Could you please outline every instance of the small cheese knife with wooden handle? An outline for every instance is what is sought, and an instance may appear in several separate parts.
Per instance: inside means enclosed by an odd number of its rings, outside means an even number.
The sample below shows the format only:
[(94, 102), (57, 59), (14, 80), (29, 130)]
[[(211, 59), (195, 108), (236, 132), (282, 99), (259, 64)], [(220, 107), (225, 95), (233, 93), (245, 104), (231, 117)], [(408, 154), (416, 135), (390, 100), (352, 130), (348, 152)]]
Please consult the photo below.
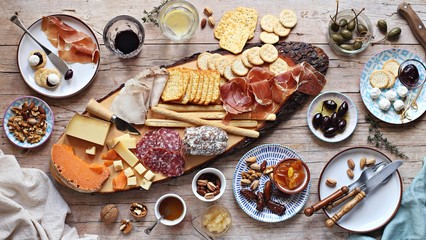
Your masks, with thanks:
[(416, 38), (424, 48), (426, 51), (426, 31), (425, 26), (418, 15), (416, 13), (412, 8), (410, 4), (405, 2), (404, 2), (399, 5), (397, 10), (407, 21)]

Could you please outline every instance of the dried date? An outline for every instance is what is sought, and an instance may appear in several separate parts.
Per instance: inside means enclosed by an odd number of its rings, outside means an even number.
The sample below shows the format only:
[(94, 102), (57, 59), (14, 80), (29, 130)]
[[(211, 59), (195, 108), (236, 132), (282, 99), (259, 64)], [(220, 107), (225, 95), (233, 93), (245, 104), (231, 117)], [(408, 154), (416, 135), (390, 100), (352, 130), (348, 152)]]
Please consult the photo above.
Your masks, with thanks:
[(247, 189), (241, 189), (240, 192), (246, 199), (251, 200), (256, 200), (257, 198), (256, 194), (251, 190)]
[(274, 202), (271, 200), (270, 200), (266, 202), (267, 207), (275, 214), (280, 215), (280, 216), (284, 214), (286, 210), (285, 206), (278, 203)]
[(263, 193), (259, 191), (260, 192), (257, 192), (256, 204), (256, 208), (258, 211), (262, 211), (265, 205), (264, 197)]
[(263, 192), (265, 200), (268, 201), (271, 199), (272, 191), (272, 185), (270, 180), (266, 182), (264, 186), (264, 192)]

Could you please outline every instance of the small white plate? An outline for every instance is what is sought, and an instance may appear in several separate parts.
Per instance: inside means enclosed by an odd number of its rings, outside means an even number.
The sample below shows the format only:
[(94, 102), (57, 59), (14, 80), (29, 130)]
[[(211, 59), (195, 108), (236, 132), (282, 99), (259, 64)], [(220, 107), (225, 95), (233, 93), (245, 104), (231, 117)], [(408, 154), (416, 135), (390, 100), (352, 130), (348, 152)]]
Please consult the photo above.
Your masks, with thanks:
[[(23, 148), (34, 148), (39, 146), (46, 142), (50, 136), (53, 130), (54, 124), (54, 118), (53, 113), (51, 109), (47, 103), (40, 99), (36, 97), (30, 96), (26, 96), (17, 99), (9, 105), (4, 114), (3, 127), (6, 135), (11, 142), (17, 146)], [(35, 106), (41, 106), (45, 110), (46, 114), (46, 119), (47, 127), (44, 135), (40, 141), (36, 143), (20, 142), (8, 129), (7, 123), (11, 117), (16, 115), (12, 112), (12, 108), (16, 107), (20, 108), (26, 101), (27, 105), (34, 101)]]
[[(350, 98), (343, 94), (339, 92), (330, 91), (317, 96), (311, 103), (308, 110), (307, 115), (307, 120), (308, 126), (311, 131), (315, 136), (323, 141), (332, 143), (341, 141), (349, 137), (354, 131), (356, 127), (358, 115), (356, 106)], [(314, 116), (317, 112), (321, 112), (323, 103), (323, 101), (328, 100), (334, 100), (337, 104), (336, 112), (342, 102), (346, 101), (348, 105), (348, 110), (344, 118), (347, 122), (346, 127), (344, 131), (339, 133), (339, 132), (333, 137), (329, 138), (325, 137), (323, 133), (320, 128), (316, 129), (313, 126), (312, 120)], [(324, 107), (322, 114), (324, 115), (331, 116), (332, 112), (328, 110)]]
[[(398, 170), (386, 184), (376, 188), (370, 193), (348, 213), (335, 224), (348, 231), (361, 233), (372, 231), (382, 227), (389, 222), (396, 213), (400, 205), (402, 197), (402, 182)], [(347, 149), (339, 153), (328, 162), (322, 171), (319, 179), (318, 190), (318, 196), (320, 200), (325, 198), (343, 186), (347, 186), (358, 179), (362, 171), (359, 166), (359, 162), (362, 157), (366, 157), (368, 159), (375, 158), (377, 162), (392, 162), (387, 156), (380, 152), (370, 148), (359, 147)], [(347, 175), (346, 170), (348, 169), (347, 160), (351, 159), (355, 161), (354, 178), (350, 179)], [(329, 219), (336, 213), (346, 204), (344, 203), (329, 211), (323, 210)], [(337, 180), (337, 184), (334, 188), (328, 187), (325, 183), (328, 177), (332, 178)]]
[[(29, 66), (28, 59), (30, 52), (36, 50), (42, 50), (37, 43), (26, 34), (23, 35), (19, 43), (17, 57), (18, 55), (18, 66), (22, 77), (28, 86), (38, 93), (53, 98), (62, 98), (69, 97), (78, 93), (87, 87), (94, 79), (99, 67), (100, 61), (97, 64), (91, 63), (82, 64), (78, 63), (67, 64), (73, 71), (73, 77), (69, 80), (62, 79), (61, 83), (58, 87), (51, 89), (41, 87), (37, 85), (34, 79), (35, 70)], [(64, 22), (74, 28), (89, 35), (96, 44), (99, 50), (99, 44), (93, 31), (83, 22), (77, 18), (67, 15), (53, 15), (60, 18)], [(41, 43), (54, 53), (58, 55), (58, 51), (49, 41), (46, 35), (41, 29), (41, 19), (39, 19), (28, 28), (28, 29), (34, 36)], [(56, 68), (51, 61), (47, 57), (47, 63), (45, 68)]]

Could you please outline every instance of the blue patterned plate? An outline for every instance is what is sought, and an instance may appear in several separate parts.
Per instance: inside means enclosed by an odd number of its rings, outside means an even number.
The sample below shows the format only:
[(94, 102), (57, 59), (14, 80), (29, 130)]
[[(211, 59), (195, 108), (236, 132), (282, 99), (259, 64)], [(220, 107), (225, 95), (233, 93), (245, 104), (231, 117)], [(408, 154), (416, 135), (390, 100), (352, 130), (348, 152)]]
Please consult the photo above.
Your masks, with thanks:
[[(370, 59), (365, 65), (360, 77), (360, 89), (362, 100), (369, 111), (377, 118), (385, 122), (395, 124), (401, 124), (413, 121), (421, 116), (426, 110), (426, 91), (422, 91), (417, 100), (418, 106), (418, 110), (410, 109), (407, 113), (409, 117), (402, 120), (400, 116), (401, 112), (396, 112), (392, 107), (387, 111), (382, 111), (378, 105), (379, 99), (384, 98), (384, 94), (388, 89), (383, 89), (380, 98), (375, 100), (370, 97), (370, 91), (373, 87), (370, 85), (369, 80), (371, 74), (374, 70), (378, 70), (382, 68), (384, 62), (391, 59), (394, 59), (400, 63), (408, 59), (416, 59), (423, 62), (419, 56), (407, 50), (401, 49), (388, 49), (377, 54)], [(396, 92), (396, 89), (403, 84), (397, 79), (392, 89)], [(414, 97), (419, 89), (410, 89), (407, 98), (409, 98), (411, 92)], [(426, 76), (420, 76), (420, 78), (424, 78)]]
[[(30, 96), (26, 96), (18, 99), (13, 102), (7, 109), (4, 114), (3, 123), (4, 130), (9, 140), (14, 144), (19, 147), (26, 148), (34, 148), (39, 146), (46, 142), (50, 136), (53, 130), (54, 122), (54, 118), (53, 113), (48, 104), (42, 100), (36, 97)], [(15, 115), (12, 111), (12, 108), (16, 107), (20, 108), (26, 101), (28, 105), (32, 102), (34, 102), (36, 106), (42, 106), (46, 113), (46, 118), (47, 126), (45, 134), (40, 141), (36, 143), (20, 142), (8, 129), (7, 123), (10, 118)]]
[[(245, 160), (246, 159), (255, 156), (259, 164), (266, 160), (268, 166), (277, 164), (281, 160), (285, 158), (296, 158), (301, 159), (301, 157), (294, 151), (284, 146), (277, 144), (265, 144), (256, 147), (247, 152), (238, 162), (233, 177), (233, 189), (235, 198), (241, 209), (251, 217), (259, 221), (266, 222), (280, 222), (289, 219), (300, 211), (306, 203), (309, 195), (311, 185), (310, 181), (306, 188), (301, 192), (287, 197), (281, 196), (277, 196), (277, 194), (273, 194), (272, 199), (274, 201), (284, 205), (286, 207), (286, 211), (284, 215), (280, 216), (273, 213), (266, 207), (260, 212), (256, 210), (256, 201), (248, 201), (245, 197), (240, 194), (240, 190), (243, 188), (240, 183), (241, 179), (241, 173), (250, 170)], [(259, 180), (260, 182), (258, 189), (259, 191), (263, 191), (264, 184), (269, 180), (269, 176), (262, 175)]]

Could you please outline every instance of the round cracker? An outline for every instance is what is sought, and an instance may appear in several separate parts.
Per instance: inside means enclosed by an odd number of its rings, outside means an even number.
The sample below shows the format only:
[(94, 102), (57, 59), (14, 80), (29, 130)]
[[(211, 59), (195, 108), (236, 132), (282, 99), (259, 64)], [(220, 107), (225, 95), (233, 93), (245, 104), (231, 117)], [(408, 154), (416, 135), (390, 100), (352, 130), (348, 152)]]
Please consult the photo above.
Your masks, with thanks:
[(259, 56), (260, 47), (253, 47), (248, 53), (248, 59), (251, 64), (256, 65), (262, 65), (264, 63), (263, 59)]
[(293, 28), (297, 23), (297, 16), (292, 10), (288, 10), (286, 9), (280, 12), (279, 20), (284, 27), (289, 28)]
[(234, 60), (231, 65), (232, 72), (236, 75), (240, 76), (244, 76), (248, 73), (249, 69), (246, 67), (245, 66), (242, 61), (241, 58), (238, 58)]
[(228, 65), (225, 69), (224, 73), (224, 77), (229, 81), (237, 77), (233, 72), (231, 68), (231, 65)]
[(389, 71), (394, 77), (397, 77), (398, 75), (399, 66), (400, 66), (399, 62), (394, 59), (391, 59), (384, 62), (382, 69), (385, 70)]
[(207, 52), (204, 52), (200, 54), (197, 59), (197, 65), (199, 69), (204, 70), (208, 70), (208, 61), (210, 57), (211, 53)]
[(396, 78), (393, 74), (394, 73), (389, 72), (391, 71), (385, 70), (384, 71), (388, 74), (389, 80), (389, 81), (387, 85), (386, 84), (386, 88), (390, 88), (393, 87), (394, 83), (395, 84), (397, 76)]
[(45, 68), (41, 71), (39, 71), (40, 69), (36, 71), (35, 80), (38, 85), (43, 87), (50, 88), (55, 88), (60, 85), (60, 81), (57, 85), (53, 86), (49, 85), (48, 86), (47, 79), (50, 74), (56, 74), (61, 81), (62, 77), (58, 70), (54, 69), (49, 69)]
[(264, 43), (274, 44), (278, 42), (279, 40), (279, 36), (273, 33), (269, 33), (269, 32), (262, 31), (260, 35), (260, 40)]
[(269, 65), (269, 70), (273, 72), (277, 75), (281, 73), (289, 70), (290, 68), (287, 63), (286, 61), (281, 58), (277, 58), (274, 62)]
[(36, 70), (34, 77), (34, 79), (37, 85), (39, 85), (41, 87), (47, 87), (46, 81), (47, 80), (42, 78), (42, 75), (45, 70), (48, 70), (45, 68), (40, 68)]
[(271, 44), (265, 44), (260, 48), (259, 53), (260, 57), (266, 62), (270, 63), (275, 61), (278, 57), (278, 51), (275, 46), (274, 46)]
[(382, 70), (375, 70), (370, 76), (370, 84), (374, 87), (376, 87), (382, 89), (386, 87), (390, 80), (389, 78), (389, 74), (386, 71)]
[(216, 71), (217, 69), (222, 76), (224, 75), (224, 73), (226, 66), (230, 65), (229, 61), (226, 57), (222, 56), (219, 59), (218, 57), (215, 61), (215, 62)]
[(248, 54), (251, 49), (252, 48), (248, 49), (247, 49), (242, 53), (241, 58), (244, 65), (248, 68), (253, 68), (253, 65), (249, 62), (248, 58)]
[(280, 37), (285, 37), (289, 35), (291, 29), (289, 28), (284, 27), (279, 21), (274, 25), (274, 29), (273, 32)]
[(35, 54), (35, 53), (39, 53), (42, 57), (42, 63), (36, 66), (31, 66), (31, 68), (35, 69), (39, 69), (44, 67), (46, 65), (47, 61), (47, 57), (45, 52), (44, 51), (36, 50), (35, 51), (31, 51), (29, 55), (29, 57)]
[(211, 54), (208, 60), (208, 70), (216, 70), (216, 64), (215, 66), (216, 59), (220, 58), (221, 56), (222, 58), (222, 55), (217, 53), (213, 53), (215, 54)]
[(270, 14), (266, 14), (268, 15), (263, 16), (260, 23), (261, 28), (265, 31), (269, 32), (273, 32), (274, 30), (275, 23), (279, 23), (279, 19), (275, 16)]

